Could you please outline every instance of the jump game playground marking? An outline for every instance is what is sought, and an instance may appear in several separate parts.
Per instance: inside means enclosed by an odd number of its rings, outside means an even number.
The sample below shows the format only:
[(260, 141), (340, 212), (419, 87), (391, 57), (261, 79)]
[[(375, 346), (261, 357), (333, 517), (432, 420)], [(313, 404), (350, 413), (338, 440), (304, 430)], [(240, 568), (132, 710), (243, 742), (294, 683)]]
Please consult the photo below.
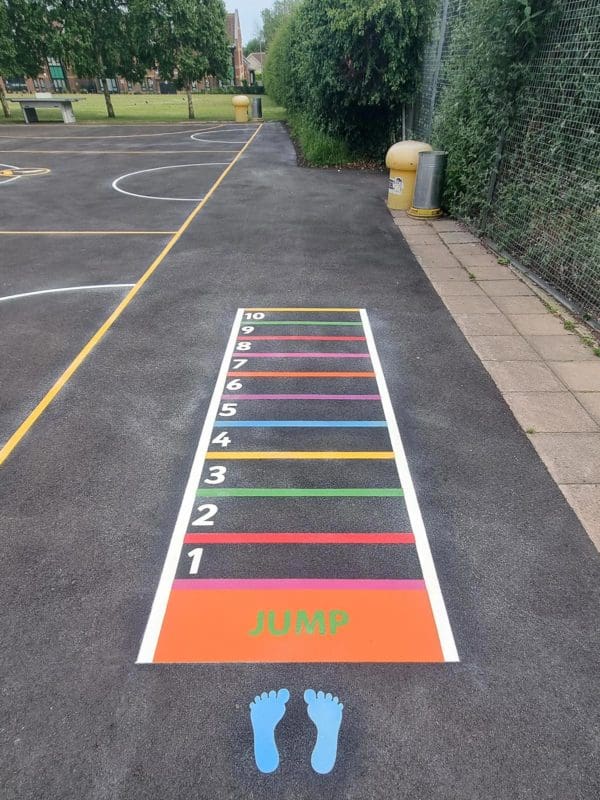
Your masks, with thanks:
[(249, 308), (238, 310), (205, 421), (139, 653), (138, 663), (265, 662), (450, 662), (459, 659), (399, 432), (366, 310), (354, 308)]

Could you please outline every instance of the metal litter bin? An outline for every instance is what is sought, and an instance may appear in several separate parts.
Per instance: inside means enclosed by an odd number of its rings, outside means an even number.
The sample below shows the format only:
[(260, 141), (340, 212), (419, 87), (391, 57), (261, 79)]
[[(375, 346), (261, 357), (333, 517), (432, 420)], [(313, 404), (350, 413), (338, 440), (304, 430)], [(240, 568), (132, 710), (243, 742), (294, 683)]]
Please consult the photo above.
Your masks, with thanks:
[(424, 218), (433, 218), (441, 216), (441, 201), (448, 153), (444, 151), (432, 151), (430, 152), (420, 152), (412, 205), (408, 211), (409, 216)]
[(252, 97), (252, 119), (258, 120), (262, 119), (262, 99), (259, 97)]

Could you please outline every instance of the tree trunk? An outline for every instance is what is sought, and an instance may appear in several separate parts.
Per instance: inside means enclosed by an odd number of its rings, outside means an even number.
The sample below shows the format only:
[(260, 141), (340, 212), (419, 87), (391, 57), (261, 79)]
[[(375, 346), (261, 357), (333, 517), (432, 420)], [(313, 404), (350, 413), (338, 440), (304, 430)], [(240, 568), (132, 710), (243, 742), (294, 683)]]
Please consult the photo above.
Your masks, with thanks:
[(5, 117), (8, 118), (11, 116), (10, 108), (9, 108), (6, 95), (3, 88), (0, 88), (0, 102)]
[(191, 88), (191, 84), (189, 81), (185, 86), (187, 98), (188, 106), (188, 118), (191, 120), (195, 119), (195, 114), (194, 110), (193, 103)]
[(115, 113), (113, 108), (112, 101), (108, 87), (108, 82), (106, 78), (102, 78), (101, 82), (106, 105), (108, 118), (115, 118)]

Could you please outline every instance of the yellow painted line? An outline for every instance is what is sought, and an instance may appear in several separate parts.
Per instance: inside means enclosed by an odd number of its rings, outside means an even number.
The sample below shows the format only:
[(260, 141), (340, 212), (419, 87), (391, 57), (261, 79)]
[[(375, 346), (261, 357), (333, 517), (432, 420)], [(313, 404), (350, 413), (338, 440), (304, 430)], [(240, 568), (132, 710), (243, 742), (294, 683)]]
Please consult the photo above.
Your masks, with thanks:
[(200, 150), (196, 148), (187, 150), (151, 150), (141, 151), (119, 150), (109, 150), (105, 151), (99, 150), (44, 150), (22, 149), (14, 149), (0, 150), (0, 153), (42, 154), (58, 154), (81, 155), (119, 155), (123, 154), (130, 155), (140, 155), (149, 156), (157, 154), (176, 154), (221, 153), (237, 153), (237, 150)]
[(394, 458), (394, 453), (390, 451), (243, 451), (233, 452), (207, 452), (206, 458), (212, 460), (270, 460), (277, 459), (310, 460), (333, 459), (348, 460), (390, 460)]
[(245, 308), (244, 311), (252, 312), (257, 311), (282, 312), (288, 311), (293, 312), (359, 312), (360, 308), (294, 308), (290, 307), (284, 308), (270, 308), (264, 307), (258, 308)]
[(170, 235), (178, 233), (172, 230), (164, 231), (137, 231), (133, 230), (125, 231), (102, 231), (98, 230), (80, 231), (28, 231), (0, 230), (0, 235), (24, 236), (33, 235), (51, 236), (102, 235)]
[(0, 450), (0, 465), (5, 461), (22, 439), (68, 382), (73, 375), (123, 312), (143, 286), (150, 278), (204, 207), (245, 151), (250, 145), (262, 128), (262, 123), (247, 142), (222, 172), (205, 196), (197, 205), (156, 258), (107, 319), (86, 344), (42, 399), (35, 407), (3, 446)]

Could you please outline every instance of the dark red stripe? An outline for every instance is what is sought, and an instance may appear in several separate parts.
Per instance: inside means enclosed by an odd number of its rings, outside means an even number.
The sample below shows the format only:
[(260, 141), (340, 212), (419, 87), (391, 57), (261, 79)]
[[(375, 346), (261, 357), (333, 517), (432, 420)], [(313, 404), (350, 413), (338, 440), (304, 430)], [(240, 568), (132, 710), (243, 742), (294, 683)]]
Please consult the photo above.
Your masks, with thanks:
[(414, 535), (408, 532), (388, 533), (338, 533), (264, 532), (260, 533), (256, 532), (240, 533), (234, 532), (212, 533), (200, 533), (191, 532), (186, 534), (184, 544), (329, 544), (411, 544), (415, 542)]

